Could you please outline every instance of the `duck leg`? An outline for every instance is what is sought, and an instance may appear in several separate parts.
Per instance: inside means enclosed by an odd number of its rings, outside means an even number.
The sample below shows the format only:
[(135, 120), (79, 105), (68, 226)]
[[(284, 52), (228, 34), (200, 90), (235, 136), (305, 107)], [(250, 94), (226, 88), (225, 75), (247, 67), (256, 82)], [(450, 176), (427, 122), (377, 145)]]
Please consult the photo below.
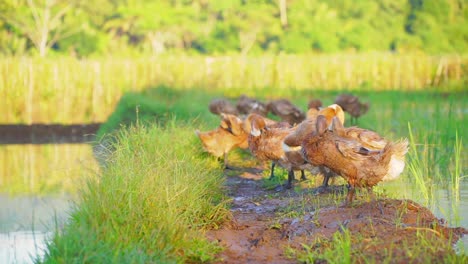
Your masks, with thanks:
[(314, 194), (319, 194), (326, 193), (328, 190), (329, 183), (328, 183), (330, 178), (332, 174), (332, 172), (328, 171), (323, 167), (319, 167), (320, 172), (323, 176), (324, 177), (322, 185), (315, 189)]
[(285, 187), (287, 188), (285, 189), (290, 189), (292, 186), (292, 182), (294, 179), (294, 172), (291, 168), (288, 172), (288, 181)]
[(329, 182), (328, 184), (330, 177), (331, 177), (330, 172), (324, 172), (324, 177), (323, 182), (321, 187), (326, 188), (329, 186)]
[(271, 167), (270, 179), (269, 177), (270, 180), (274, 178), (274, 169), (276, 164), (274, 163), (276, 162), (272, 162)]
[(372, 201), (376, 201), (379, 210), (382, 215), (384, 214), (384, 211), (382, 206), (379, 200), (377, 200), (377, 198), (374, 192), (373, 193), (373, 189), (374, 188), (370, 187), (365, 188), (367, 189), (369, 196), (371, 200)]
[(303, 180), (303, 181), (308, 179), (305, 177), (305, 173), (304, 170), (301, 170), (301, 180)]
[(372, 187), (368, 187), (366, 188), (371, 201), (372, 201), (376, 200), (376, 196), (374, 192), (373, 193), (373, 189)]
[(224, 155), (224, 169), (229, 169), (229, 166), (227, 160), (227, 152), (225, 152)]
[(349, 185), (348, 189), (348, 193), (345, 201), (343, 205), (341, 206), (346, 207), (352, 206), (351, 205), (354, 197), (355, 191), (355, 187), (353, 185)]

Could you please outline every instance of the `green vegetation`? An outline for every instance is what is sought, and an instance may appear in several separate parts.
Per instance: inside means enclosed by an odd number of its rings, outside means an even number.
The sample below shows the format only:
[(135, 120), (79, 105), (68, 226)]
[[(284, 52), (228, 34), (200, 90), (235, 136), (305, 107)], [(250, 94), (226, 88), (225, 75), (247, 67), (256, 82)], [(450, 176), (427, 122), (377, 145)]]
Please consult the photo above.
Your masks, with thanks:
[[(392, 263), (400, 257), (396, 252), (401, 251), (405, 252), (405, 256), (413, 256), (415, 261), (421, 261), (421, 263), (430, 263), (441, 249), (448, 250), (452, 246), (440, 242), (428, 239), (426, 232), (429, 233), (433, 230), (422, 228), (416, 231), (415, 241), (399, 241), (394, 244), (394, 252), (382, 252), (382, 249), (378, 247), (383, 242), (376, 239), (363, 238), (358, 234), (354, 234), (348, 229), (344, 228), (340, 231), (334, 233), (332, 239), (327, 239), (318, 237), (312, 245), (303, 244), (304, 251), (299, 251), (289, 248), (286, 252), (303, 263), (315, 263), (319, 262), (348, 264), (353, 263)], [(464, 263), (468, 260), (466, 255), (447, 254), (443, 256), (443, 263)], [(384, 261), (377, 258), (381, 253), (385, 257)], [(373, 223), (369, 223), (371, 229)]]
[[(462, 175), (467, 175), (468, 156), (462, 154), (467, 148), (468, 127), (463, 125), (468, 94), (461, 92), (446, 93), (431, 90), (412, 92), (390, 91), (375, 92), (369, 91), (354, 91), (364, 102), (370, 102), (370, 111), (359, 119), (359, 125), (376, 131), (392, 139), (409, 136), (410, 130), (413, 136), (413, 142), (404, 176), (405, 181), (398, 181), (384, 186), (386, 190), (395, 188), (396, 198), (402, 198), (399, 185), (413, 186), (417, 178), (414, 173), (409, 176), (411, 164), (421, 160), (415, 168), (422, 170), (422, 181), (425, 185), (412, 190), (407, 190), (408, 196), (424, 204), (435, 206), (432, 196), (430, 204), (424, 196), (422, 190), (435, 190), (434, 186), (454, 190), (449, 193), (459, 194), (464, 180)], [(79, 176), (78, 169), (82, 165), (92, 173), (97, 169), (89, 146), (75, 146), (55, 145), (49, 146), (0, 146), (0, 164), (4, 171), (0, 180), (0, 188), (8, 192), (17, 193), (31, 192), (36, 193), (52, 193), (62, 191), (75, 191)], [(219, 119), (209, 112), (207, 106), (212, 98), (221, 96), (221, 90), (179, 89), (162, 86), (140, 92), (127, 92), (115, 106), (115, 110), (98, 131), (98, 140), (127, 124), (136, 124), (137, 114), (141, 124), (154, 123), (162, 126), (174, 119), (179, 123), (185, 123), (201, 130), (213, 129), (218, 125)], [(340, 91), (276, 90), (268, 89), (238, 90), (232, 89), (227, 92), (233, 102), (237, 96), (244, 92), (264, 100), (282, 97), (290, 98), (303, 110), (311, 98), (320, 98), (325, 105), (331, 104)], [(247, 154), (240, 152), (239, 165), (244, 165)], [(412, 124), (409, 131), (408, 123)], [(277, 182), (271, 182), (270, 187)]]
[(290, 97), (301, 91), (308, 94), (318, 94), (322, 91), (344, 90), (351, 91), (386, 91), (390, 90), (409, 91), (437, 90), (450, 92), (461, 91), (466, 87), (468, 57), (464, 56), (397, 55), (385, 53), (367, 53), (369, 54), (349, 55), (344, 54), (311, 56), (303, 55), (289, 55), (249, 57), (238, 56), (220, 57), (185, 56), (168, 56), (140, 59), (118, 59), (110, 58), (94, 60), (79, 60), (71, 58), (49, 59), (27, 58), (8, 58), (0, 60), (0, 94), (2, 98), (0, 123), (69, 123), (102, 122), (110, 115), (122, 95), (129, 91), (139, 92), (155, 86), (164, 86), (180, 92), (195, 89), (234, 97), (241, 93), (258, 94), (268, 97), (281, 95)]
[(222, 189), (223, 178), (219, 163), (203, 155), (193, 135), (193, 127), (178, 125), (174, 122), (168, 122), (165, 127), (154, 126), (148, 127), (135, 126), (120, 132), (112, 158), (99, 177), (90, 178), (81, 193), (81, 197), (66, 227), (58, 232), (48, 247), (49, 251), (43, 263), (169, 263), (193, 261), (197, 262), (212, 260), (219, 248), (205, 239), (202, 230), (216, 225), (227, 217)]
[[(114, 111), (100, 128), (97, 134), (97, 138), (100, 139), (111, 132), (119, 129), (123, 125), (136, 124), (137, 121), (142, 124), (150, 123), (155, 124), (164, 125), (169, 121), (176, 120), (180, 122), (190, 123), (194, 124), (195, 120), (200, 126), (209, 122), (213, 126), (218, 122), (218, 118), (207, 111), (209, 102), (211, 98), (206, 96), (207, 93), (193, 90), (183, 91), (176, 90), (165, 87), (159, 87), (155, 89), (150, 89), (137, 93), (135, 92), (124, 94), (121, 99), (117, 104)], [(210, 96), (223, 96), (219, 94), (213, 94)]]
[[(117, 139), (113, 145), (114, 152), (101, 174), (88, 180), (68, 225), (56, 235), (49, 245), (45, 263), (83, 261), (96, 263), (119, 262), (145, 263), (150, 262), (197, 262), (213, 260), (215, 253), (222, 249), (204, 239), (203, 230), (217, 225), (228, 217), (226, 202), (222, 192), (223, 177), (220, 164), (212, 157), (202, 152), (199, 141), (192, 132), (196, 129), (209, 129), (217, 126), (218, 118), (207, 111), (208, 102), (213, 98), (219, 96), (218, 91), (172, 89), (160, 87), (141, 92), (125, 94), (117, 105), (115, 112), (99, 133), (104, 140), (109, 135)], [(359, 119), (360, 126), (372, 129), (392, 139), (411, 136), (411, 151), (408, 156), (408, 167), (397, 182), (399, 188), (393, 193), (389, 185), (380, 185), (377, 191), (388, 193), (391, 197), (404, 198), (421, 195), (421, 186), (426, 185), (429, 191), (434, 191), (433, 184), (452, 186), (453, 195), (459, 195), (456, 185), (467, 172), (461, 164), (467, 164), (467, 157), (460, 156), (463, 141), (468, 135), (468, 128), (463, 125), (467, 96), (464, 92), (447, 94), (436, 91), (414, 92), (384, 91), (380, 92), (358, 91), (361, 100), (371, 102), (371, 110)], [(321, 241), (330, 247), (321, 248), (319, 252), (310, 246), (305, 246), (305, 253), (295, 252), (297, 258), (306, 260), (323, 259), (333, 260), (336, 252), (345, 250), (353, 256), (353, 246), (357, 238), (346, 233), (336, 235), (331, 241)], [(339, 91), (323, 91), (312, 94), (308, 91), (281, 91), (251, 90), (250, 95), (263, 99), (286, 96), (303, 109), (310, 98), (320, 98), (326, 105), (332, 103)], [(301, 215), (304, 205), (291, 204), (290, 208), (280, 213), (284, 216)], [(416, 171), (421, 171), (422, 180), (418, 183), (411, 166), (418, 166)], [(303, 199), (320, 204), (316, 197), (304, 195)], [(408, 194), (400, 186), (415, 186)], [(327, 204), (335, 203), (331, 197)], [(408, 123), (412, 124), (408, 132)]]
[(391, 51), (396, 52), (421, 51), (433, 54), (463, 52), (468, 49), (468, 11), (467, 4), (461, 0), (426, 1), (410, 0), (395, 0), (363, 1), (341, 0), (337, 1), (323, 0), (306, 1), (268, 0), (259, 1), (245, 0), (228, 1), (208, 0), (98, 0), (90, 2), (71, 0), (40, 1), (34, 0), (4, 0), (0, 5), (0, 53), (7, 55), (36, 54), (42, 56), (61, 54), (69, 54), (79, 57), (113, 54), (126, 55), (173, 53), (217, 54), (236, 53), (249, 54), (272, 53), (324, 53), (342, 51)]
[[(357, 252), (352, 252), (352, 245), (356, 242), (351, 240), (352, 236), (349, 230), (343, 228), (343, 232), (336, 232), (333, 236), (329, 241), (325, 239), (321, 238), (317, 238), (316, 242), (313, 246), (309, 246), (303, 243), (304, 250), (304, 254), (297, 256), (299, 260), (306, 263), (315, 263), (315, 261), (325, 260), (328, 263), (341, 263), (346, 264), (355, 263), (351, 261), (353, 253), (356, 254)], [(294, 251), (290, 252), (290, 253), (294, 254)]]
[[(208, 102), (214, 97), (227, 96), (233, 100), (243, 93), (265, 100), (282, 97), (289, 98), (304, 110), (309, 99), (318, 98), (330, 105), (339, 92), (352, 92), (371, 104), (370, 112), (359, 119), (359, 126), (377, 131), (389, 139), (412, 138), (405, 171), (398, 181), (377, 186), (377, 192), (396, 198), (412, 198), (434, 209), (437, 205), (437, 189), (448, 189), (452, 202), (447, 216), (451, 224), (460, 222), (460, 195), (467, 174), (468, 155), (462, 155), (467, 146), (468, 128), (465, 124), (468, 95), (466, 91), (468, 71), (468, 5), (462, 0), (423, 1), (419, 0), (337, 0), (238, 0), (99, 0), (89, 1), (67, 0), (2, 0), (0, 6), (0, 92), (2, 98), (0, 123), (81, 123), (106, 121), (97, 134), (99, 142), (106, 141), (113, 153), (105, 166), (98, 167), (92, 158), (91, 146), (0, 146), (0, 190), (12, 193), (38, 193), (75, 192), (80, 185), (80, 198), (64, 230), (58, 230), (49, 245), (44, 263), (137, 263), (210, 262), (220, 248), (203, 237), (203, 230), (217, 225), (228, 217), (226, 201), (222, 191), (223, 178), (219, 163), (202, 151), (193, 131), (215, 128), (219, 119), (207, 111)], [(299, 257), (311, 262), (317, 259), (349, 261), (356, 238), (346, 232), (335, 235), (325, 251), (316, 252), (313, 246), (305, 247), (307, 254)], [(78, 172), (77, 163), (84, 164), (85, 170)], [(265, 182), (268, 187), (278, 182)], [(425, 252), (412, 252), (417, 257)], [(78, 184), (85, 177), (86, 185)]]

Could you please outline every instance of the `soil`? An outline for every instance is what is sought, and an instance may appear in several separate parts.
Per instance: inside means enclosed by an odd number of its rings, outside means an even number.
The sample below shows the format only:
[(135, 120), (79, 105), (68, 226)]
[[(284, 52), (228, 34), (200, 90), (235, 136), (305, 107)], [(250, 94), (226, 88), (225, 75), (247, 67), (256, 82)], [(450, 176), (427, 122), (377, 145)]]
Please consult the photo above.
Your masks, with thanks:
[[(317, 188), (297, 188), (280, 192), (265, 188), (262, 174), (257, 170), (237, 172), (226, 170), (227, 178), (226, 189), (232, 200), (232, 219), (218, 229), (207, 231), (207, 237), (213, 241), (217, 241), (225, 250), (218, 255), (218, 263), (297, 263), (304, 262), (305, 244), (312, 251), (321, 253), (323, 248), (334, 246), (331, 242), (334, 235), (348, 230), (351, 235), (352, 262), (360, 263), (364, 262), (379, 263), (391, 259), (390, 263), (428, 263), (441, 263), (448, 254), (454, 254), (452, 245), (462, 236), (468, 233), (468, 229), (447, 227), (443, 219), (438, 219), (426, 208), (410, 200), (398, 200), (379, 197), (375, 200), (362, 196), (356, 198), (351, 207), (339, 206), (346, 191), (345, 186), (332, 186), (326, 193), (316, 194)], [(327, 263), (326, 260), (318, 258), (310, 262)], [(424, 258), (414, 258), (417, 253), (424, 254)], [(430, 245), (422, 245), (420, 241), (430, 241)], [(302, 185), (296, 182), (296, 186)]]
[(53, 124), (33, 124), (29, 125), (25, 124), (4, 124), (0, 125), (0, 144), (52, 144), (75, 143), (87, 143), (94, 140), (95, 134), (99, 128), (100, 123), (91, 123), (89, 124), (73, 124), (69, 125)]

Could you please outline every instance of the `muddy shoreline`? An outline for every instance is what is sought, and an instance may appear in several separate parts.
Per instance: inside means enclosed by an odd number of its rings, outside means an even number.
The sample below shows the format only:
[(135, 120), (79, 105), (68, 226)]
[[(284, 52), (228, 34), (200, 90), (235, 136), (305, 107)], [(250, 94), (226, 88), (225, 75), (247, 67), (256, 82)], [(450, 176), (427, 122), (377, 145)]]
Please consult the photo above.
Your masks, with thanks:
[[(430, 210), (410, 200), (400, 200), (381, 197), (374, 201), (359, 197), (352, 207), (340, 207), (337, 198), (342, 199), (346, 191), (344, 186), (334, 186), (329, 193), (315, 195), (312, 187), (294, 191), (276, 192), (272, 190), (266, 190), (262, 184), (262, 174), (253, 172), (242, 172), (237, 175), (232, 175), (232, 171), (227, 171), (226, 190), (232, 199), (231, 220), (218, 229), (208, 231), (207, 236), (210, 240), (218, 242), (225, 250), (219, 254), (217, 263), (304, 263), (304, 245), (308, 245), (312, 251), (321, 252), (321, 247), (330, 246), (335, 233), (343, 234), (346, 229), (352, 236), (352, 262), (363, 263), (367, 262), (378, 263), (390, 260), (390, 263), (441, 263), (448, 254), (454, 254), (452, 246), (462, 236), (468, 234), (468, 230), (460, 227), (456, 228), (448, 227), (443, 219), (436, 218)], [(415, 262), (414, 255), (418, 252), (425, 255)], [(313, 263), (328, 263), (325, 259), (318, 258)], [(430, 241), (431, 246), (421, 245), (420, 241)]]
[(69, 125), (55, 124), (0, 124), (0, 144), (72, 144), (89, 143), (95, 139), (95, 135), (98, 130), (101, 123), (91, 123), (87, 124), (73, 124)]

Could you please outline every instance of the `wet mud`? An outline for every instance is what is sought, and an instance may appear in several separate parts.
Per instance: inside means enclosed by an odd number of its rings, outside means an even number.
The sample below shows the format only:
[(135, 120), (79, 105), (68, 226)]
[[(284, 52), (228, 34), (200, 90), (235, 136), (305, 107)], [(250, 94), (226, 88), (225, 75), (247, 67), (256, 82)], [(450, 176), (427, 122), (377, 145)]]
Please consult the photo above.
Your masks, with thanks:
[[(419, 263), (413, 254), (423, 254), (424, 258), (419, 258), (422, 263), (440, 263), (448, 253), (454, 254), (452, 245), (464, 234), (468, 234), (468, 230), (463, 228), (449, 228), (443, 220), (436, 218), (430, 210), (410, 200), (401, 200), (379, 197), (373, 200), (363, 195), (355, 200), (352, 206), (348, 207), (339, 206), (346, 192), (345, 186), (332, 186), (328, 192), (317, 194), (316, 188), (297, 188), (280, 192), (264, 188), (261, 173), (253, 171), (241, 171), (233, 176), (232, 171), (227, 171), (226, 189), (232, 200), (231, 210), (232, 219), (216, 230), (208, 230), (207, 235), (210, 240), (217, 241), (225, 250), (219, 254), (217, 263), (300, 263), (305, 261), (300, 256), (305, 254), (306, 250), (320, 252), (322, 247), (330, 247), (335, 234), (347, 232), (351, 235), (352, 263), (361, 263), (370, 262), (377, 263), (386, 261), (392, 263)], [(421, 241), (430, 241), (430, 245), (421, 245)], [(328, 263), (319, 258), (314, 263)]]

